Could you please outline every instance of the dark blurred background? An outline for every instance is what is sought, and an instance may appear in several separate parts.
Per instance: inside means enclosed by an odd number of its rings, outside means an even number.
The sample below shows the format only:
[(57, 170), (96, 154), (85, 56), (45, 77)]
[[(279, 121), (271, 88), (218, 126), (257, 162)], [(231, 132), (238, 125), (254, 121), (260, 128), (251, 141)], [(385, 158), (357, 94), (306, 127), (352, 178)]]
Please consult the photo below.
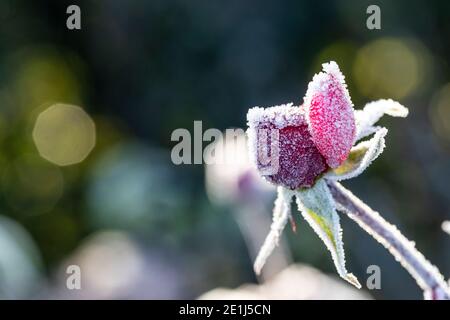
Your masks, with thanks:
[[(450, 1), (202, 1), (196, 0), (104, 1), (49, 1), (1, 0), (0, 11), (0, 298), (192, 298), (219, 286), (232, 288), (256, 280), (243, 233), (237, 223), (240, 204), (218, 204), (208, 196), (203, 165), (173, 165), (170, 159), (171, 132), (179, 127), (193, 131), (193, 120), (203, 120), (203, 128), (245, 128), (245, 114), (250, 107), (302, 101), (308, 83), (324, 61), (335, 60), (344, 72), (356, 109), (377, 98), (395, 98), (411, 110), (408, 119), (384, 118), (380, 122), (389, 129), (386, 152), (360, 177), (343, 184), (405, 233), (448, 279), (450, 272), (450, 237), (441, 231), (441, 222), (450, 219), (450, 42)], [(422, 299), (422, 293), (407, 272), (374, 240), (346, 217), (342, 217), (348, 268), (365, 283), (367, 266), (374, 264), (381, 266), (382, 288), (368, 293), (377, 299)], [(306, 263), (334, 276), (335, 271), (327, 250), (306, 223), (299, 218), (297, 234), (287, 230), (287, 246), (293, 261)], [(84, 294), (65, 290), (66, 266), (72, 262), (81, 266)], [(71, 4), (80, 5), (82, 30), (66, 29), (66, 8)], [(381, 30), (366, 29), (366, 7), (376, 3), (381, 9)], [(275, 192), (262, 199), (261, 215), (269, 217)], [(79, 106), (53, 109), (55, 103)]]

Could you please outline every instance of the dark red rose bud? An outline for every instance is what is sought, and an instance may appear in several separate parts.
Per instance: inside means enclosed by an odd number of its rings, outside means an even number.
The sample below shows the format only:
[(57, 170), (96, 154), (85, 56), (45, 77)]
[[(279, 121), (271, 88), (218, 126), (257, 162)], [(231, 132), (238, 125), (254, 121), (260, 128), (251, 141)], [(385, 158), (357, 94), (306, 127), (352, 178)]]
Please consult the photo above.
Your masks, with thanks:
[(247, 117), (249, 127), (247, 131), (249, 142), (250, 153), (253, 161), (260, 173), (269, 181), (277, 185), (281, 185), (291, 189), (295, 189), (305, 187), (311, 187), (314, 183), (318, 176), (328, 169), (325, 159), (321, 154), (312, 140), (305, 117), (303, 109), (289, 104), (264, 109), (256, 107), (249, 110)]

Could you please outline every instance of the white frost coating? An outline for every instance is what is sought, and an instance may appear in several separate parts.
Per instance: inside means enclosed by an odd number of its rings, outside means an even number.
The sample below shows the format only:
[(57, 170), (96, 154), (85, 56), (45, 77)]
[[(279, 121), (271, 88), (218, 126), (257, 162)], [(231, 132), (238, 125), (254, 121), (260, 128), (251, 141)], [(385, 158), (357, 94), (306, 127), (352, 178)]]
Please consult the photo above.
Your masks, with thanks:
[(445, 291), (445, 289), (438, 287), (434, 289), (429, 289), (424, 291), (424, 300), (447, 300), (449, 299), (448, 292)]
[(442, 230), (450, 235), (450, 221), (444, 221), (442, 224)]
[(257, 275), (259, 275), (268, 258), (278, 244), (280, 236), (286, 225), (291, 215), (291, 201), (293, 196), (292, 192), (282, 187), (278, 187), (278, 195), (275, 204), (273, 214), (273, 221), (271, 226), (270, 231), (265, 240), (255, 260), (254, 265), (254, 270)]
[(374, 211), (341, 185), (337, 182), (328, 182), (338, 210), (345, 213), (375, 239), (385, 247), (406, 270), (410, 273), (417, 283), (425, 293), (425, 298), (442, 299), (450, 299), (450, 290), (447, 284), (437, 268), (428, 261), (415, 247), (415, 243), (405, 238), (394, 225), (390, 224), (381, 217), (378, 212)]
[(258, 138), (258, 133), (256, 129), (255, 128), (251, 128), (249, 127), (246, 131), (248, 147), (248, 154), (252, 168), (256, 170), (257, 170), (258, 150), (258, 141), (257, 136)]
[(263, 178), (265, 174), (271, 174), (277, 167), (268, 166), (268, 171), (265, 173), (264, 169), (258, 168), (258, 162), (262, 159), (260, 158), (269, 157), (266, 142), (265, 140), (270, 138), (270, 149), (272, 152), (270, 158), (272, 159), (266, 159), (271, 164), (275, 163), (271, 161), (278, 159), (279, 153), (279, 130), (269, 130), (264, 133), (267, 135), (265, 139), (258, 139), (258, 134), (262, 135), (263, 133), (258, 131), (258, 128), (249, 127), (246, 132), (248, 144), (249, 158), (251, 161), (251, 166), (255, 169), (260, 172)]
[(385, 145), (385, 137), (388, 131), (386, 128), (382, 128), (376, 132), (375, 136), (371, 139), (360, 143), (356, 146), (352, 148), (351, 152), (357, 152), (361, 150), (366, 150), (365, 154), (359, 162), (354, 164), (354, 166), (344, 173), (337, 173), (334, 171), (330, 171), (324, 176), (329, 179), (339, 181), (348, 179), (353, 178), (359, 175), (381, 154), (384, 149)]
[(363, 110), (355, 110), (356, 130), (356, 137), (355, 142), (377, 131), (377, 127), (372, 126), (385, 114), (395, 117), (406, 117), (409, 113), (408, 109), (399, 103), (391, 99), (382, 99), (366, 104)]
[[(329, 61), (331, 62), (322, 64), (323, 73), (322, 71), (314, 75), (312, 81), (309, 82), (308, 87), (307, 93), (304, 98), (304, 105), (308, 107), (313, 97), (310, 95), (314, 94), (321, 93), (328, 96), (328, 90), (330, 82), (333, 79), (339, 80), (337, 81), (342, 84), (343, 88), (347, 89), (347, 85), (345, 81), (345, 77), (340, 70), (339, 67), (335, 61)], [(352, 107), (353, 105), (351, 99), (349, 95), (348, 90), (344, 90), (345, 99), (349, 101)]]
[[(345, 265), (345, 256), (342, 239), (342, 230), (340, 224), (339, 217), (335, 209), (335, 203), (324, 180), (318, 180), (313, 188), (295, 191), (297, 205), (303, 216), (324, 243), (331, 254), (334, 263), (338, 273), (341, 277), (356, 287), (361, 288), (360, 284), (355, 276), (347, 272)], [(310, 210), (323, 219), (324, 227), (312, 216)], [(324, 229), (327, 228), (328, 232)]]
[(267, 124), (271, 124), (275, 126), (275, 128), (280, 129), (284, 128), (288, 126), (297, 126), (300, 124), (305, 122), (303, 109), (297, 106), (294, 106), (293, 103), (288, 103), (280, 105), (267, 108), (255, 107), (248, 110), (247, 117), (247, 125), (251, 128), (258, 128), (262, 125)]
[[(289, 103), (267, 108), (255, 107), (248, 110), (247, 117), (247, 122), (248, 128), (246, 132), (248, 139), (248, 147), (250, 160), (253, 167), (259, 171), (257, 164), (258, 164), (258, 157), (267, 155), (267, 150), (263, 149), (267, 147), (263, 142), (263, 145), (258, 145), (259, 142), (258, 135), (262, 133), (257, 130), (262, 129), (270, 129), (265, 133), (270, 134), (271, 148), (274, 152), (278, 150), (279, 142), (278, 140), (279, 136), (277, 130), (269, 130), (272, 129), (282, 129), (288, 126), (298, 126), (307, 122), (305, 121), (303, 108), (293, 105), (293, 103)], [(276, 153), (272, 156), (276, 157)]]

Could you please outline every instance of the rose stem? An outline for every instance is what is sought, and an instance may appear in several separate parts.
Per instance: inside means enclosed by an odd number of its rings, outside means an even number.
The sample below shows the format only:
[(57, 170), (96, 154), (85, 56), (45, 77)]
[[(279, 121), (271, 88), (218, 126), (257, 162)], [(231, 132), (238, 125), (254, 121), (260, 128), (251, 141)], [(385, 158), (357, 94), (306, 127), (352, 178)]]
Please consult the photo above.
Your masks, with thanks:
[(327, 181), (332, 195), (336, 202), (338, 210), (345, 213), (361, 227), (385, 247), (395, 258), (413, 277), (424, 292), (425, 298), (432, 299), (450, 299), (450, 290), (447, 284), (437, 268), (430, 263), (415, 247), (413, 243), (403, 236), (397, 228), (385, 220), (377, 213), (337, 182)]

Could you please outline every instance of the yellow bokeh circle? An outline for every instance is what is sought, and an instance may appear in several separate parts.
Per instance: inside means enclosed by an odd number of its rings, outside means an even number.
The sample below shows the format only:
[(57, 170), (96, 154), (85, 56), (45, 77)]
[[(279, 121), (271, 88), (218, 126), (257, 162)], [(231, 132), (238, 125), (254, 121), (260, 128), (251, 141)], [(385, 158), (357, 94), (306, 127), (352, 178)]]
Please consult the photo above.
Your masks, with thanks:
[(360, 92), (367, 97), (374, 98), (389, 97), (397, 99), (401, 99), (413, 93), (420, 83), (421, 73), (420, 59), (416, 50), (409, 42), (394, 38), (383, 38), (369, 43), (358, 51), (353, 68), (353, 73), (356, 84)]
[(33, 140), (41, 156), (54, 164), (61, 166), (65, 166), (75, 164), (84, 160), (95, 146), (96, 137), (94, 121), (91, 118), (82, 108), (72, 105), (58, 103), (51, 106), (38, 115), (33, 131)]
[(434, 130), (437, 135), (443, 140), (448, 143), (450, 142), (450, 82), (444, 86), (436, 93), (434, 95), (431, 102), (431, 107), (429, 110), (431, 122)]

